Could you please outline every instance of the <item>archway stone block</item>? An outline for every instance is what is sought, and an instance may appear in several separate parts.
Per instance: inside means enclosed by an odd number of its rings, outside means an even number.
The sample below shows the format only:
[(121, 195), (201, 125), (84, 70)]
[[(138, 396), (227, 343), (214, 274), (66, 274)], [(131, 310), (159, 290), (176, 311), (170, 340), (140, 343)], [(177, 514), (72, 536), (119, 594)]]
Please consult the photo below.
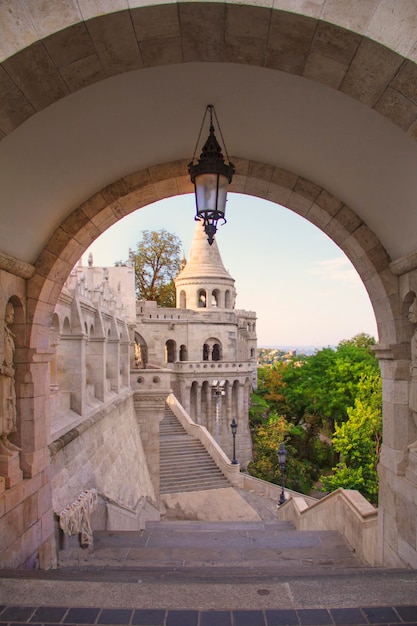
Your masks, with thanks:
[(36, 111), (40, 111), (69, 94), (69, 90), (47, 52), (44, 46), (41, 42), (37, 42), (4, 61), (4, 67), (6, 71)]
[[(178, 11), (176, 3), (166, 4), (163, 6), (146, 6), (140, 7), (141, 2), (137, 2), (137, 8), (131, 8), (130, 12), (137, 40), (141, 43), (150, 40), (176, 38), (180, 36), (180, 27)], [(132, 1), (128, 4), (132, 5)]]
[(400, 67), (403, 60), (399, 54), (364, 37), (345, 77), (340, 88), (342, 92), (360, 101), (373, 108), (392, 79), (393, 80)]
[(393, 123), (406, 132), (417, 120), (417, 106), (402, 94), (388, 86), (374, 108), (384, 116), (392, 121)]
[(288, 203), (291, 195), (291, 190), (279, 185), (274, 183), (269, 183), (268, 191), (266, 195), (266, 199), (270, 201), (285, 205)]

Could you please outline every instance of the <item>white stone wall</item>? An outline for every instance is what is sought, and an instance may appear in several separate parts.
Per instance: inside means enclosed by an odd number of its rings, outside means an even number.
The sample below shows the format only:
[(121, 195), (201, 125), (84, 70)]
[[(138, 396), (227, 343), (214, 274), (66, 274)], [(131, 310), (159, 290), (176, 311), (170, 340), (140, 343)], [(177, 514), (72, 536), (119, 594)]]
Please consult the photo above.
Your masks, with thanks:
[(90, 418), (72, 432), (74, 439), (65, 445), (68, 436), (57, 440), (51, 445), (52, 504), (54, 512), (58, 514), (66, 505), (71, 503), (84, 489), (95, 487), (101, 497), (133, 512), (143, 496), (156, 505), (156, 497), (147, 465), (133, 404), (133, 398), (130, 394), (124, 401), (111, 404)]

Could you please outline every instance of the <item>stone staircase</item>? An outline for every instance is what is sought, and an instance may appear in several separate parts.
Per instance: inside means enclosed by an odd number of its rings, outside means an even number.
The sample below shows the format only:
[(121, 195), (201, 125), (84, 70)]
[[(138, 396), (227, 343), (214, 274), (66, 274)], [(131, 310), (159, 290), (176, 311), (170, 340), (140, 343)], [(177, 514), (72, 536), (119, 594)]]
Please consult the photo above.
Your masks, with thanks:
[(164, 417), (160, 424), (160, 494), (209, 490), (230, 487), (230, 484), (209, 455), (200, 441), (188, 435), (168, 405), (166, 405)]
[(140, 570), (150, 573), (170, 573), (200, 575), (207, 577), (232, 574), (237, 576), (253, 574), (261, 576), (284, 575), (306, 575), (344, 572), (362, 568), (360, 561), (338, 532), (330, 531), (296, 531), (290, 522), (234, 522), (163, 521), (147, 523), (145, 530), (136, 532), (120, 531), (98, 531), (94, 533), (94, 550), (83, 550), (76, 546), (60, 551), (59, 568), (112, 569)]
[[(295, 531), (292, 522), (276, 521), (276, 503), (231, 486), (199, 441), (187, 434), (170, 408), (166, 405), (165, 414), (160, 426), (160, 488), (163, 499), (168, 499), (175, 512), (182, 507), (184, 511), (197, 500), (196, 513), (206, 508), (220, 514), (216, 522), (205, 517), (172, 516), (157, 522), (147, 522), (144, 531), (94, 531), (94, 549), (81, 550), (74, 536), (59, 556), (59, 568), (71, 576), (81, 569), (86, 572), (104, 571), (108, 577), (137, 572), (142, 576), (169, 575), (217, 580), (223, 576), (270, 578), (272, 576), (294, 576), (341, 575), (370, 570), (363, 566), (353, 550), (337, 531)], [(249, 508), (251, 516), (245, 517)]]

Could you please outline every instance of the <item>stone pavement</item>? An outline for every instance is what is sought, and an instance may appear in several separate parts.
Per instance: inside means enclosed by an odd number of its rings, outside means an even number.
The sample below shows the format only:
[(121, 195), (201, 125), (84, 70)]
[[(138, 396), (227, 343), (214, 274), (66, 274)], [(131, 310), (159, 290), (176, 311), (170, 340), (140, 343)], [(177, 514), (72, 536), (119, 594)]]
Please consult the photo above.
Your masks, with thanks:
[(203, 571), (188, 572), (187, 576), (168, 571), (156, 574), (122, 569), (118, 571), (106, 570), (87, 572), (65, 570), (49, 572), (3, 572), (0, 583), (0, 626), (75, 624), (181, 626), (277, 626), (366, 625), (417, 624), (417, 577), (414, 571), (380, 571), (376, 573), (314, 575), (286, 577), (246, 575), (244, 571), (238, 576), (222, 572), (216, 577), (205, 578)]
[(417, 626), (417, 571), (363, 567), (337, 533), (297, 533), (286, 524), (266, 521), (229, 523), (171, 522), (152, 523), (141, 533), (96, 533), (94, 551), (83, 551), (77, 547), (68, 547), (62, 556), (65, 567), (50, 571), (0, 570), (0, 626), (44, 625), (49, 626), (69, 624), (175, 626), (267, 626), (376, 625), (405, 624)]

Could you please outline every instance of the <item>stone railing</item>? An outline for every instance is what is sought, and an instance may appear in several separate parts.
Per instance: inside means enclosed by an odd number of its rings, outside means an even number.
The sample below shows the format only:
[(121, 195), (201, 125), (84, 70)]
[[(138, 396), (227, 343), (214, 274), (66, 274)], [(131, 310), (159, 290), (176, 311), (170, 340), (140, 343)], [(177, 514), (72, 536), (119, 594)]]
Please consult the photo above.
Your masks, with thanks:
[(241, 477), (239, 464), (232, 464), (228, 457), (220, 447), (212, 436), (204, 426), (194, 423), (173, 394), (170, 394), (167, 399), (167, 403), (187, 433), (200, 441), (216, 464), (232, 485), (238, 487), (240, 486)]
[(340, 488), (309, 506), (304, 496), (298, 495), (291, 498), (279, 508), (277, 515), (278, 520), (291, 521), (297, 530), (336, 530), (345, 538), (362, 562), (371, 565), (379, 565), (378, 550), (378, 511), (356, 490), (347, 490)]
[[(281, 486), (262, 480), (245, 473), (241, 473), (239, 487), (249, 492), (255, 493), (255, 494), (278, 502), (281, 494), (282, 488)], [(284, 490), (286, 500), (293, 497), (299, 497), (301, 494), (286, 488)], [(309, 505), (316, 503), (318, 499), (304, 495), (302, 496)]]
[(173, 364), (175, 371), (179, 373), (183, 372), (187, 374), (197, 374), (199, 373), (207, 375), (207, 369), (214, 378), (216, 376), (216, 370), (222, 371), (222, 376), (227, 376), (228, 373), (233, 374), (251, 374), (254, 368), (254, 363), (245, 361), (240, 362), (232, 361), (178, 361)]
[(138, 369), (140, 368), (131, 369), (130, 373), (131, 389), (136, 393), (161, 393), (166, 395), (170, 393), (171, 371), (168, 369), (150, 365), (145, 369)]

